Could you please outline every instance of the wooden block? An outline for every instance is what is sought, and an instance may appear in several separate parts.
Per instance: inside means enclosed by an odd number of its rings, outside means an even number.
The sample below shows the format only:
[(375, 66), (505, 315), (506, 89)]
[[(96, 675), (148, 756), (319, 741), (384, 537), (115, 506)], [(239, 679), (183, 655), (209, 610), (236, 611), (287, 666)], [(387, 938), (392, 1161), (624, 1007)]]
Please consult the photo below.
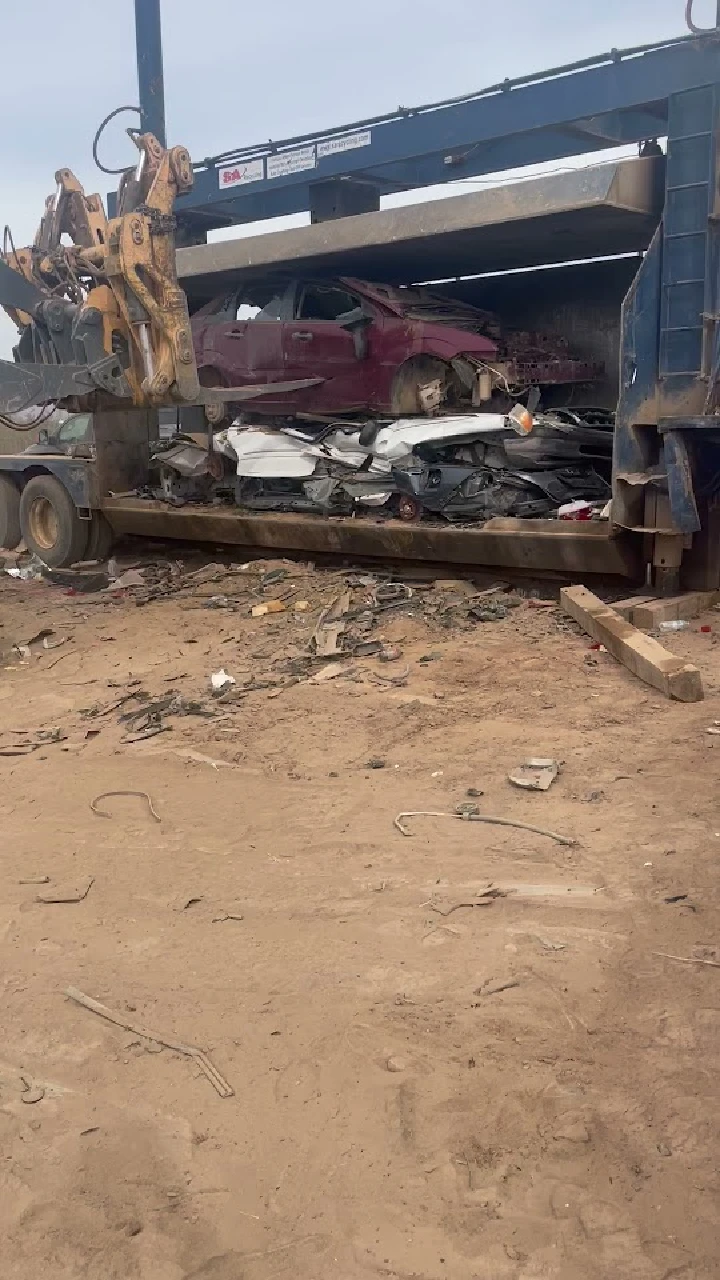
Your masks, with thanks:
[(686, 702), (703, 700), (704, 694), (699, 669), (666, 651), (655, 639), (643, 634), (582, 585), (561, 589), (560, 598), (561, 606), (583, 629), (594, 640), (603, 644), (610, 653), (636, 676), (669, 697)]
[(648, 595), (638, 595), (612, 603), (611, 608), (627, 621), (634, 621), (632, 614), (634, 609), (641, 605), (654, 601), (656, 597)]
[(640, 602), (632, 612), (630, 620), (639, 628), (649, 630), (657, 628), (661, 622), (676, 620), (690, 620), (711, 607), (717, 601), (719, 593), (710, 591), (694, 591), (675, 596)]

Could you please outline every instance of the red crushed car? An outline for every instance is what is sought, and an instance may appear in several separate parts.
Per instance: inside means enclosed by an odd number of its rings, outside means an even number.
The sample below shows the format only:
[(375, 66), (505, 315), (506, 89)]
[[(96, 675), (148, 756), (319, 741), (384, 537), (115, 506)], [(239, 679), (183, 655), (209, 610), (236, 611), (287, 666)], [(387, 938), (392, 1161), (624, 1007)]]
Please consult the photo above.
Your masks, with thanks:
[(213, 299), (192, 316), (192, 331), (201, 384), (227, 386), (318, 378), (316, 385), (275, 396), (269, 394), (252, 402), (252, 414), (320, 416), (357, 413), (403, 415), (464, 407), (500, 407), (533, 388), (592, 382), (603, 372), (599, 365), (574, 357), (563, 339), (503, 329), (495, 316), (423, 288), (397, 288), (344, 277), (333, 280), (292, 279), (262, 293), (245, 287)]

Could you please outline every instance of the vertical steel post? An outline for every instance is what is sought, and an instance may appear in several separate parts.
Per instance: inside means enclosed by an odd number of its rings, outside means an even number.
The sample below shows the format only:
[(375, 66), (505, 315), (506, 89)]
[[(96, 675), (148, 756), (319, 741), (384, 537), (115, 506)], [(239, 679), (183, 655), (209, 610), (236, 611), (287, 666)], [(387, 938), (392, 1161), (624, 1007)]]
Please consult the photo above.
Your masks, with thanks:
[(164, 87), (160, 7), (160, 0), (135, 0), (135, 21), (137, 68), (141, 118), (140, 125), (142, 132), (151, 132), (157, 137), (162, 146), (166, 145)]

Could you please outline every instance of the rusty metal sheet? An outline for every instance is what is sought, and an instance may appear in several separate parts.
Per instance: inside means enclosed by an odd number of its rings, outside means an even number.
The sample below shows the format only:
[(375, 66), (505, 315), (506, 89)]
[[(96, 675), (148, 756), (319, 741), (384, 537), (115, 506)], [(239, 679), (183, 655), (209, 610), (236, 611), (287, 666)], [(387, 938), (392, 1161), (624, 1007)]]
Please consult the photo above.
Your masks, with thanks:
[(277, 552), (303, 552), (462, 565), (512, 568), (529, 572), (554, 572), (574, 577), (592, 574), (619, 576), (635, 580), (641, 576), (640, 541), (614, 533), (607, 524), (497, 518), (478, 528), (457, 528), (438, 524), (358, 519), (339, 519), (275, 513), (247, 514), (232, 508), (189, 506), (176, 510), (159, 501), (136, 498), (105, 498), (100, 505), (116, 533), (193, 541), (209, 541)]

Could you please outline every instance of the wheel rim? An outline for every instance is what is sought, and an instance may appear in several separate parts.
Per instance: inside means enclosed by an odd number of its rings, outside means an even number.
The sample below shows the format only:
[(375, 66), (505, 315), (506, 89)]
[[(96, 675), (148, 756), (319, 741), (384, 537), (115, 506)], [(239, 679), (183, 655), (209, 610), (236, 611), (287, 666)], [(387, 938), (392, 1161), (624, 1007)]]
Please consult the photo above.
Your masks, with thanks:
[(38, 497), (32, 504), (28, 516), (29, 532), (34, 542), (44, 550), (50, 550), (57, 544), (59, 533), (57, 515), (51, 502), (46, 497)]
[(420, 520), (422, 513), (422, 507), (415, 499), (408, 495), (401, 495), (398, 504), (398, 515), (401, 520), (411, 522)]
[(205, 405), (205, 413), (208, 423), (212, 426), (218, 426), (225, 418), (227, 407), (223, 402), (219, 404), (209, 404)]

